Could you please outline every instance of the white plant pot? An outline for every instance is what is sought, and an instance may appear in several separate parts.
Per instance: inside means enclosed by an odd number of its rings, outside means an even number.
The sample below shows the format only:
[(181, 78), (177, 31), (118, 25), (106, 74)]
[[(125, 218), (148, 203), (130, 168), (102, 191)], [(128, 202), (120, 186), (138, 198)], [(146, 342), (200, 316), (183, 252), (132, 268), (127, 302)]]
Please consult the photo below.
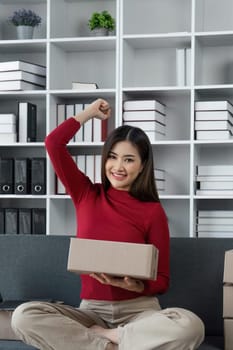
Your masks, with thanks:
[(93, 35), (96, 36), (107, 36), (109, 33), (108, 29), (104, 28), (97, 28), (93, 30), (92, 31)]
[(17, 33), (17, 38), (21, 40), (28, 39), (32, 39), (33, 37), (34, 27), (30, 26), (18, 26), (16, 27)]

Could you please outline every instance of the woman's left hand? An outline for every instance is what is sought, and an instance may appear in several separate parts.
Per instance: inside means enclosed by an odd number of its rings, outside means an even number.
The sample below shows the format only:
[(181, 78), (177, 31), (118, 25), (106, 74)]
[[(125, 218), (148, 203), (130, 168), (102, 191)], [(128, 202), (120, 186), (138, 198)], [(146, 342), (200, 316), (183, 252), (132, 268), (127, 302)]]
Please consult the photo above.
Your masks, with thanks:
[(103, 273), (99, 274), (95, 273), (90, 274), (90, 276), (94, 278), (100, 282), (100, 283), (113, 286), (122, 288), (130, 291), (139, 292), (137, 293), (143, 292), (144, 288), (144, 283), (140, 280), (134, 279), (130, 277), (127, 276), (123, 277), (116, 277), (108, 275)]

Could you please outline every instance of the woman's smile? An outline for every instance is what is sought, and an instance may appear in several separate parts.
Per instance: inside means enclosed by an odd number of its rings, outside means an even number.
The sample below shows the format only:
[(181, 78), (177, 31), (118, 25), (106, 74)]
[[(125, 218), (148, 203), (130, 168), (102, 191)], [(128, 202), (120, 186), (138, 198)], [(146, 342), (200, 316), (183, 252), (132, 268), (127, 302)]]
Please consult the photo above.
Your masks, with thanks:
[(120, 181), (124, 180), (127, 175), (125, 174), (113, 172), (111, 174), (116, 180)]

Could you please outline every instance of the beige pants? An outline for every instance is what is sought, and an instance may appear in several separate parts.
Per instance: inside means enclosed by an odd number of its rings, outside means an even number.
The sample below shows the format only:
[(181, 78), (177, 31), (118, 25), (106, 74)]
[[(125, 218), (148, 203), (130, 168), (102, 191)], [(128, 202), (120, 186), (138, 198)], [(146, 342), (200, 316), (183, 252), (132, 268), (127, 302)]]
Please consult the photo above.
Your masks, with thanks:
[(87, 301), (87, 300), (82, 301), (80, 308), (75, 308), (59, 304), (54, 304), (43, 302), (30, 302), (20, 305), (14, 312), (12, 318), (12, 327), (16, 334), (26, 343), (34, 346), (42, 350), (105, 350), (109, 345), (109, 340), (96, 335), (89, 327), (95, 324), (108, 328), (113, 328), (118, 327), (119, 335), (119, 350), (193, 350), (198, 348), (204, 337), (204, 327), (202, 321), (194, 314), (187, 310), (179, 308), (170, 308), (161, 310), (157, 299), (153, 297), (142, 297), (136, 299), (118, 302)]

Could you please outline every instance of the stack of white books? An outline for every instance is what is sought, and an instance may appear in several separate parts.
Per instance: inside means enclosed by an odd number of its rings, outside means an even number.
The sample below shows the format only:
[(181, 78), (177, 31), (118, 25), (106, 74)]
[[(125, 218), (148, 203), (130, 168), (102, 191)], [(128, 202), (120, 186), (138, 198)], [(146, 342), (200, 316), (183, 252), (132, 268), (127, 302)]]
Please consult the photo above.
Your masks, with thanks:
[(30, 62), (20, 61), (10, 61), (0, 62), (0, 91), (10, 91), (33, 90), (40, 90), (45, 88), (46, 84), (46, 67), (41, 65), (35, 64)]
[(233, 237), (233, 210), (201, 210), (197, 212), (197, 217), (196, 232), (198, 237)]
[(229, 101), (225, 100), (219, 101), (199, 101), (195, 102), (195, 132), (197, 140), (209, 140), (213, 139), (218, 140), (227, 140), (233, 138), (233, 105)]
[(165, 170), (163, 169), (155, 168), (154, 171), (154, 176), (156, 184), (156, 187), (158, 192), (164, 192), (165, 190)]
[(0, 114), (0, 143), (2, 144), (6, 144), (13, 143), (17, 142), (17, 126), (16, 115), (12, 113), (8, 113), (10, 114)]
[(123, 106), (123, 124), (128, 125), (135, 127), (141, 128), (147, 135), (151, 142), (163, 139), (165, 135), (165, 131), (166, 123), (165, 124), (166, 109), (165, 105), (158, 101), (153, 99), (143, 100), (128, 100), (124, 101)]
[(196, 178), (197, 186), (196, 195), (213, 195), (217, 196), (220, 195), (229, 196), (233, 195), (233, 165), (198, 165), (197, 168), (197, 174)]

